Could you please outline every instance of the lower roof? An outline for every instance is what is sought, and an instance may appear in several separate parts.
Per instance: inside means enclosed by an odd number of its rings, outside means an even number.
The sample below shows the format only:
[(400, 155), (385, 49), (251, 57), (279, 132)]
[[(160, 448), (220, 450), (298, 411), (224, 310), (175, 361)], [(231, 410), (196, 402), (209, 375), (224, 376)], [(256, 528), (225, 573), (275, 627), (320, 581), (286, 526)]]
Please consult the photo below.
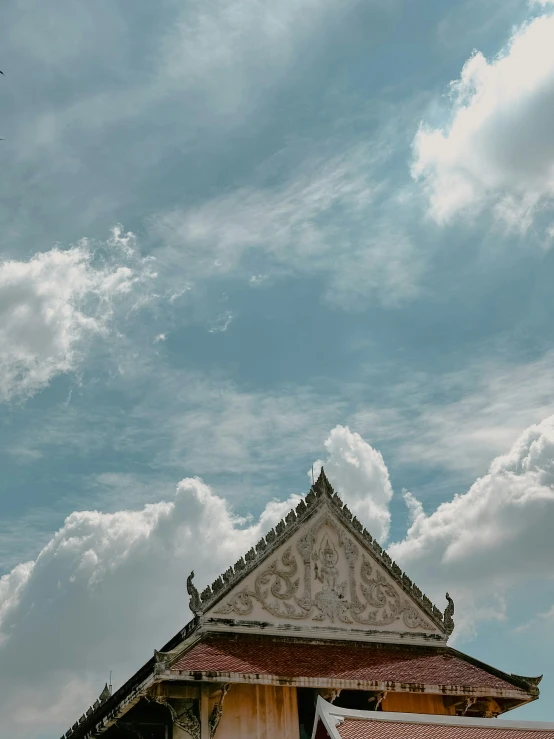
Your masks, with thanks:
[(525, 722), (433, 715), (387, 712), (382, 713), (338, 708), (319, 697), (317, 706), (314, 735), (318, 739), (325, 737), (332, 739), (554, 739), (554, 723)]
[(450, 648), (405, 646), (346, 642), (312, 642), (289, 639), (220, 634), (207, 634), (170, 665), (170, 672), (185, 679), (199, 677), (201, 672), (236, 681), (249, 681), (250, 676), (261, 682), (281, 682), (285, 679), (297, 684), (307, 684), (325, 681), (346, 687), (350, 683), (356, 683), (357, 687), (377, 688), (386, 683), (388, 689), (421, 690), (435, 685), (437, 692), (477, 693), (482, 695), (519, 697), (529, 701), (529, 686), (519, 684), (519, 680), (486, 666)]

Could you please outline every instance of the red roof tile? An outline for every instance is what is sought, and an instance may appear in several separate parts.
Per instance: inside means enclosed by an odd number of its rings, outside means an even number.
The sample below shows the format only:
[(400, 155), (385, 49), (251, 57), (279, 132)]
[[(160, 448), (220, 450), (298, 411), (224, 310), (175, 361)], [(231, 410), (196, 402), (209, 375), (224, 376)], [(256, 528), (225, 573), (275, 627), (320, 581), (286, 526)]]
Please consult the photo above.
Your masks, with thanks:
[(497, 727), (469, 726), (458, 726), (439, 724), (411, 723), (363, 720), (348, 718), (336, 728), (341, 739), (554, 739), (554, 730), (536, 730), (502, 726), (500, 723)]
[(489, 688), (496, 690), (517, 690), (516, 686), (447, 650), (431, 647), (399, 647), (357, 643), (323, 644), (268, 639), (262, 640), (248, 637), (234, 638), (212, 635), (194, 646), (172, 666), (172, 670), (183, 672), (214, 672), (295, 678), (317, 678), (359, 681), (404, 683)]

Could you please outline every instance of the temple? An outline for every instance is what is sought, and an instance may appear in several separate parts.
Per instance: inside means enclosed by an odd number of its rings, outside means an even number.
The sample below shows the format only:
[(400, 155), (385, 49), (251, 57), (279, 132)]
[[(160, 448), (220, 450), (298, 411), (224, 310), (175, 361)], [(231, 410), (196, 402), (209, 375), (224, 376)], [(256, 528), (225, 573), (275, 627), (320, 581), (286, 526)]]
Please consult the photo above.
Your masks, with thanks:
[(67, 732), (62, 739), (132, 739), (238, 739), (336, 739), (372, 737), (456, 737), (472, 739), (506, 723), (506, 735), (528, 739), (528, 732), (554, 738), (554, 724), (520, 724), (496, 719), (499, 715), (538, 698), (540, 678), (524, 677), (499, 671), (447, 645), (454, 626), (454, 603), (447, 593), (444, 611), (435, 606), (387, 554), (337, 496), (323, 471), (305, 498), (261, 541), (200, 594), (190, 574), (187, 585), (193, 619), (114, 694), (106, 687), (98, 699)]

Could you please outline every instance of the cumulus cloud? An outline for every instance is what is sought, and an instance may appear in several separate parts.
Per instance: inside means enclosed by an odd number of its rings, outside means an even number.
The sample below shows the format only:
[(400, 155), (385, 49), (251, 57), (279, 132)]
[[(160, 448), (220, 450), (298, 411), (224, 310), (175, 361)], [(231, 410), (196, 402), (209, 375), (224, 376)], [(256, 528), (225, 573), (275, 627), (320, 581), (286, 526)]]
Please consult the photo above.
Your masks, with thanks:
[(116, 304), (131, 293), (136, 285), (148, 275), (143, 263), (135, 259), (132, 234), (124, 232), (117, 226), (108, 243), (109, 255), (100, 262), (96, 261), (97, 251), (86, 239), (66, 250), (57, 248), (38, 253), (27, 261), (7, 260), (0, 263), (0, 399), (7, 400), (16, 396), (29, 396), (48, 384), (54, 376), (74, 370), (82, 357), (87, 338), (107, 332)]
[[(198, 477), (181, 480), (173, 499), (146, 504), (142, 509), (115, 512), (83, 511), (72, 513), (35, 560), (17, 566), (0, 580), (0, 712), (4, 717), (1, 736), (29, 739), (62, 732), (98, 694), (110, 670), (114, 670), (116, 685), (122, 682), (189, 619), (185, 578), (194, 567), (200, 588), (237, 559), (299, 501), (299, 495), (269, 502), (258, 517), (236, 517), (229, 505)], [(411, 522), (406, 538), (388, 548), (392, 556), (440, 603), (446, 587), (457, 597), (457, 637), (469, 635), (479, 620), (507, 617), (507, 594), (529, 584), (530, 573), (541, 580), (550, 575), (552, 554), (551, 533), (554, 521), (554, 416), (526, 430), (507, 453), (494, 459), (488, 472), (466, 491), (428, 515), (415, 496), (404, 491)], [(347, 504), (374, 533), (383, 539), (388, 532), (391, 489), (388, 471), (380, 453), (347, 427), (335, 426), (325, 442), (327, 473)], [(549, 610), (536, 618), (548, 622)]]
[(119, 684), (190, 619), (184, 580), (194, 566), (201, 587), (239, 558), (300, 499), (294, 494), (287, 500), (270, 502), (257, 519), (250, 521), (235, 516), (224, 501), (199, 479), (185, 479), (178, 484), (175, 499), (146, 505), (140, 510), (127, 510), (109, 514), (93, 511), (74, 512), (33, 562), (20, 565), (0, 580), (0, 691), (1, 737), (35, 737), (62, 733), (97, 696), (111, 668)]
[(393, 494), (387, 467), (380, 452), (375, 449), (358, 434), (343, 426), (339, 425), (332, 429), (324, 445), (329, 456), (325, 462), (318, 460), (314, 465), (314, 473), (319, 474), (322, 464), (333, 485), (356, 516), (363, 522), (374, 537), (382, 541), (387, 537), (390, 524), (389, 504)]
[[(61, 733), (96, 698), (111, 669), (119, 684), (190, 619), (184, 580), (193, 567), (200, 589), (247, 551), (301, 499), (297, 494), (269, 501), (258, 517), (235, 516), (229, 504), (199, 478), (186, 478), (178, 484), (174, 499), (145, 504), (140, 510), (123, 510), (108, 514), (97, 511), (78, 511), (71, 514), (34, 561), (20, 564), (0, 580), (0, 714), (12, 717), (2, 723), (0, 737), (28, 738)], [(353, 511), (381, 539), (389, 529), (388, 505), (392, 492), (386, 467), (380, 454), (349, 428), (336, 426), (325, 443), (327, 472)], [(30, 695), (34, 709), (28, 710)]]
[(527, 231), (539, 209), (552, 208), (554, 195), (554, 130), (551, 124), (554, 107), (554, 15), (543, 14), (517, 29), (504, 50), (489, 62), (481, 52), (475, 52), (464, 65), (460, 78), (450, 83), (450, 122), (440, 129), (422, 123), (413, 143), (412, 176), (421, 182), (429, 200), (429, 213), (438, 223), (445, 223), (460, 214), (476, 214), (490, 207), (496, 219), (521, 232)]
[(451, 588), (461, 599), (461, 633), (471, 631), (477, 619), (504, 616), (504, 598), (512, 589), (533, 578), (539, 580), (552, 575), (552, 531), (554, 524), (554, 415), (527, 429), (517, 440), (507, 454), (499, 456), (491, 463), (488, 473), (477, 480), (466, 493), (457, 495), (428, 515), (413, 495), (404, 494), (413, 520), (404, 540), (392, 545), (389, 550), (392, 556), (405, 566), (416, 581), (421, 581), (440, 597), (439, 590), (445, 583), (452, 583)]

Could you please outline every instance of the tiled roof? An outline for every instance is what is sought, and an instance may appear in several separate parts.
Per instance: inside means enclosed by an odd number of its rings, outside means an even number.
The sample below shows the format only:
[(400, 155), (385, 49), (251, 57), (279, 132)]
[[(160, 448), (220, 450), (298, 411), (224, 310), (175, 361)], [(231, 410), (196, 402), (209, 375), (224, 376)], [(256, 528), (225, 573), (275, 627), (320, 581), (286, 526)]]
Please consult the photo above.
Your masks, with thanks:
[(456, 726), (440, 724), (422, 724), (351, 719), (347, 719), (336, 728), (341, 739), (554, 739), (554, 727), (550, 730), (541, 730), (499, 726), (495, 727), (473, 726)]
[(550, 723), (506, 721), (504, 720), (404, 713), (373, 712), (364, 710), (342, 709), (327, 702), (318, 697), (316, 715), (317, 737), (328, 737), (332, 739), (554, 739), (554, 724)]
[(424, 647), (404, 647), (354, 643), (309, 643), (291, 640), (216, 635), (212, 635), (194, 646), (171, 666), (172, 671), (187, 672), (214, 672), (297, 678), (317, 678), (350, 681), (386, 682), (488, 688), (496, 691), (517, 690), (517, 686), (464, 659), (448, 648)]

